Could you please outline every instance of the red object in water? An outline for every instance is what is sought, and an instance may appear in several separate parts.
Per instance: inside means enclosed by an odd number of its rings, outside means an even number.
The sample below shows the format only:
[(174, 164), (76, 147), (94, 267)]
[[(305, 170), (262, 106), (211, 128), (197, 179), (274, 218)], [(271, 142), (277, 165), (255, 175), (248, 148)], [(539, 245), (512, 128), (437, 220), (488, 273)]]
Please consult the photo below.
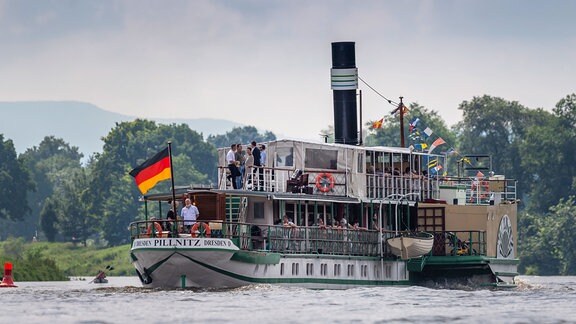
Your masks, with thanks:
[(13, 267), (11, 262), (6, 262), (4, 265), (4, 276), (0, 284), (0, 287), (18, 287), (14, 284), (12, 276), (12, 271)]

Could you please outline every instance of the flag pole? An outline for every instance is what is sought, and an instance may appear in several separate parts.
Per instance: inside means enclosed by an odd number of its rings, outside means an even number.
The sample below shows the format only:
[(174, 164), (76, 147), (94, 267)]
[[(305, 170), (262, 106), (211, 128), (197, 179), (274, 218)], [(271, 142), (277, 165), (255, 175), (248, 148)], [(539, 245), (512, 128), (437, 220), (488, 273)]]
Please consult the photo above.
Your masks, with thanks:
[(404, 114), (404, 105), (402, 101), (403, 99), (402, 95), (400, 98), (399, 96), (400, 102), (398, 108), (400, 115), (400, 133), (401, 147), (403, 148), (405, 147), (404, 132), (403, 116)]
[(170, 165), (170, 173), (172, 192), (172, 201), (174, 217), (174, 225), (172, 229), (173, 233), (173, 234), (177, 234), (178, 225), (177, 222), (178, 219), (176, 205), (176, 201), (175, 188), (173, 171), (172, 150), (172, 145), (171, 141), (168, 141), (168, 146)]

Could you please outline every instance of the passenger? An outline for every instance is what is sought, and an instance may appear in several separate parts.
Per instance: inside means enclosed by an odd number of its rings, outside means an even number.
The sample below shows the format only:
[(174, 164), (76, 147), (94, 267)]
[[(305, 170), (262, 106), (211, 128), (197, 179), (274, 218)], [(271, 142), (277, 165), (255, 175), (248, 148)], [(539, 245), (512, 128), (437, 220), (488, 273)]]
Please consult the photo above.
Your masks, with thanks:
[(325, 229), (326, 227), (322, 218), (319, 217), (317, 220), (317, 226), (320, 228)]
[[(169, 206), (170, 206), (168, 211), (166, 215), (166, 219), (169, 221), (164, 222), (164, 230), (172, 232), (173, 225), (176, 220), (176, 214), (174, 211), (174, 204), (172, 204), (172, 201), (168, 201)], [(178, 204), (178, 202), (177, 201), (176, 204), (176, 208)]]
[(106, 275), (104, 271), (100, 270), (99, 271), (97, 275), (92, 281), (94, 282), (101, 283), (105, 283)]
[(297, 225), (295, 224), (285, 215), (283, 218), (283, 226), (284, 228), (283, 233), (283, 237), (285, 241), (285, 246), (284, 244), (285, 249), (290, 249), (295, 250), (296, 248), (296, 242), (292, 240), (294, 238), (298, 236), (298, 234), (296, 230)]
[(254, 158), (252, 154), (252, 148), (247, 146), (246, 151), (245, 163), (244, 165), (245, 169), (244, 173), (244, 177), (246, 184), (246, 189), (250, 189), (252, 188), (252, 184), (254, 167)]
[(342, 217), (342, 219), (340, 221), (340, 227), (346, 229), (348, 229), (350, 227), (346, 219), (347, 218)]
[(332, 228), (339, 229), (337, 228), (341, 228), (340, 222), (336, 220), (334, 220), (333, 223)]
[(243, 187), (242, 184), (244, 178), (245, 166), (244, 167), (245, 161), (245, 157), (242, 151), (242, 146), (239, 142), (236, 147), (235, 158), (235, 162), (237, 167), (238, 167), (240, 174), (240, 176), (236, 178), (237, 184), (237, 188), (241, 189)]
[(263, 143), (260, 147), (261, 162), (261, 166), (259, 175), (260, 187), (263, 192), (264, 188), (264, 167), (266, 166), (267, 158), (266, 147)]
[(372, 222), (374, 230), (380, 231), (382, 230), (380, 226), (379, 225), (378, 215), (375, 213), (372, 218)]
[(236, 164), (236, 160), (235, 155), (237, 146), (236, 144), (232, 144), (230, 149), (227, 154), (226, 158), (228, 163), (228, 167), (230, 171), (230, 175), (226, 178), (231, 181), (234, 189), (238, 189), (236, 180), (239, 175), (240, 177), (240, 172)]
[[(259, 180), (262, 172), (261, 167), (262, 166), (261, 161), (261, 153), (257, 145), (256, 141), (252, 141), (251, 143), (252, 147), (252, 153), (254, 160), (254, 166), (255, 170), (254, 171), (256, 177), (256, 174)], [(254, 185), (254, 190), (261, 191), (263, 191), (262, 185), (258, 179)]]
[(358, 221), (355, 221), (352, 226), (352, 229), (357, 230), (366, 230), (368, 229), (364, 227), (360, 227), (360, 225)]
[(296, 224), (291, 221), (288, 217), (289, 216), (284, 216), (283, 221), (283, 226), (286, 227), (296, 228), (297, 226)]
[(260, 149), (261, 161), (261, 165), (259, 179), (260, 181), (261, 191), (264, 191), (265, 185), (264, 176), (265, 172), (265, 168), (267, 164), (267, 159), (266, 146), (263, 144), (262, 144)]
[(266, 147), (263, 143), (260, 148), (261, 160), (261, 164), (262, 166), (266, 166), (267, 158)]
[(189, 232), (192, 226), (196, 223), (196, 219), (197, 219), (199, 215), (199, 211), (197, 207), (191, 203), (191, 199), (187, 198), (185, 201), (186, 206), (182, 208), (181, 213), (181, 215), (184, 221), (184, 228), (185, 228), (187, 232)]

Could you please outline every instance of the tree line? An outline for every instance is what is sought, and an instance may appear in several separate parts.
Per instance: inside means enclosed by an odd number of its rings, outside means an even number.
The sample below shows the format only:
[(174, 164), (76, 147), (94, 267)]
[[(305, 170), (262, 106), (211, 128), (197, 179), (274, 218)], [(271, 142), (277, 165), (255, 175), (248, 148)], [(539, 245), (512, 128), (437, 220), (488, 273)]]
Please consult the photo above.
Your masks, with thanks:
[[(175, 186), (194, 184), (212, 185), (216, 183), (217, 163), (216, 147), (226, 147), (233, 143), (263, 142), (276, 139), (271, 131), (260, 135), (254, 126), (238, 127), (223, 135), (209, 136), (205, 141), (203, 136), (184, 124), (165, 125), (146, 120), (138, 119), (133, 121), (118, 123), (103, 139), (103, 151), (89, 157), (87, 162), (81, 163), (83, 156), (76, 147), (71, 146), (62, 139), (47, 135), (39, 144), (17, 155), (11, 140), (0, 134), (0, 239), (4, 240), (9, 236), (40, 239), (51, 241), (72, 241), (85, 244), (90, 239), (99, 245), (112, 246), (129, 243), (128, 224), (142, 216), (143, 205), (137, 201), (139, 192), (128, 172), (165, 147), (168, 141), (172, 141)], [(449, 128), (439, 114), (416, 103), (410, 104), (404, 128), (408, 139), (410, 120), (416, 119), (446, 141), (445, 150), (449, 147), (462, 154), (449, 157), (447, 168), (454, 172), (459, 156), (466, 154), (491, 154), (493, 171), (518, 181), (517, 195), (521, 200), (518, 226), (519, 232), (520, 270), (530, 275), (576, 274), (576, 239), (571, 235), (576, 227), (576, 94), (571, 94), (560, 100), (550, 112), (543, 109), (528, 109), (517, 102), (489, 96), (475, 97), (458, 105), (464, 119)], [(399, 146), (399, 118), (389, 115), (379, 129), (372, 129), (372, 122), (366, 123), (364, 145)], [(152, 191), (157, 192), (168, 191), (170, 185), (168, 181), (159, 183)], [(331, 133), (330, 128), (323, 133)]]
[[(137, 119), (133, 121), (119, 123), (102, 139), (104, 143), (102, 152), (89, 157), (87, 162), (81, 163), (83, 156), (76, 147), (71, 146), (62, 139), (51, 136), (45, 137), (40, 144), (29, 149), (17, 156), (12, 141), (0, 135), (0, 239), (4, 240), (10, 236), (51, 241), (73, 241), (84, 245), (89, 238), (99, 245), (112, 246), (129, 243), (128, 224), (143, 216), (143, 206), (138, 200), (140, 194), (128, 172), (167, 146), (168, 141), (172, 141), (175, 186), (195, 184), (211, 185), (216, 182), (217, 166), (216, 147), (227, 146), (231, 143), (246, 143), (253, 140), (262, 142), (276, 139), (273, 133), (259, 134), (256, 128), (251, 126), (234, 128), (227, 135), (209, 136), (205, 142), (202, 135), (192, 130), (185, 124), (159, 125), (152, 121)], [(170, 191), (170, 181), (159, 182), (149, 193)]]

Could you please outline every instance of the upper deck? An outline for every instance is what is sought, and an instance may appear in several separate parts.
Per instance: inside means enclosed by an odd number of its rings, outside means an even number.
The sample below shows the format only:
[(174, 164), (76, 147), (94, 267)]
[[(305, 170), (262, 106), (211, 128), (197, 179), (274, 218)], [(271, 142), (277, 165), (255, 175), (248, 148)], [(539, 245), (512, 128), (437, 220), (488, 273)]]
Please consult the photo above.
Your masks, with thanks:
[[(246, 168), (239, 190), (259, 191), (288, 194), (303, 195), (310, 199), (314, 195), (326, 198), (347, 197), (369, 202), (403, 199), (414, 201), (443, 200), (450, 204), (488, 204), (492, 201), (516, 201), (516, 181), (499, 176), (486, 177), (482, 176), (456, 177), (444, 175), (447, 157), (443, 155), (415, 152), (406, 148), (374, 147), (361, 147), (337, 144), (313, 143), (289, 140), (282, 140), (266, 143), (267, 158), (266, 165), (260, 167)], [(218, 190), (234, 190), (229, 177), (230, 171), (226, 161), (226, 154), (229, 149), (219, 149)]]

